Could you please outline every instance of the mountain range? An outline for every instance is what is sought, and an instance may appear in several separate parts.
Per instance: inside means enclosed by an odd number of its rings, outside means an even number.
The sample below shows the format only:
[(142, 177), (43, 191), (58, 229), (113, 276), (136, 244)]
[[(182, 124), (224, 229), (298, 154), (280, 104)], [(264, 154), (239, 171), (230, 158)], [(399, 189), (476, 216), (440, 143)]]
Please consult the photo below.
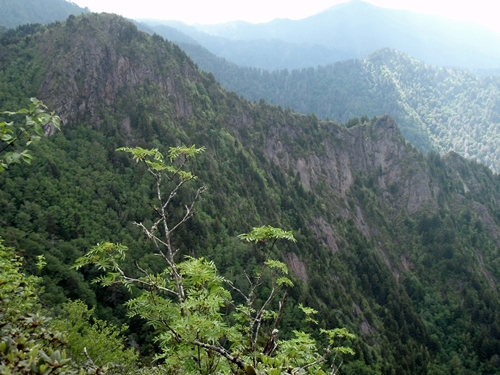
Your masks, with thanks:
[[(299, 302), (317, 309), (319, 327), (347, 327), (358, 336), (352, 345), (357, 353), (343, 364), (342, 374), (498, 373), (500, 353), (500, 299), (498, 295), (500, 248), (500, 178), (487, 167), (451, 152), (443, 156), (431, 151), (426, 156), (405, 140), (395, 120), (389, 116), (364, 117), (342, 124), (272, 105), (263, 100), (252, 102), (222, 88), (212, 74), (201, 72), (181, 48), (158, 35), (148, 36), (129, 21), (111, 14), (86, 14), (46, 26), (27, 25), (0, 35), (0, 101), (2, 110), (22, 108), (30, 95), (39, 97), (64, 120), (61, 132), (45, 129), (50, 136), (35, 149), (32, 165), (13, 165), (0, 176), (0, 237), (24, 254), (26, 271), (40, 274), (44, 283), (43, 302), (54, 311), (68, 299), (79, 299), (95, 307), (99, 317), (118, 323), (128, 321), (131, 335), (145, 356), (155, 354), (154, 335), (140, 320), (127, 319), (125, 303), (131, 295), (116, 285), (104, 290), (91, 283), (97, 271), (77, 272), (69, 266), (98, 241), (122, 242), (129, 246), (133, 255), (127, 267), (133, 270), (136, 259), (144, 267), (157, 268), (156, 259), (147, 253), (151, 246), (132, 222), (151, 221), (150, 203), (154, 197), (154, 182), (143, 168), (115, 149), (124, 146), (154, 147), (165, 152), (170, 145), (205, 145), (207, 152), (192, 165), (198, 181), (208, 188), (196, 208), (198, 213), (174, 238), (182, 255), (203, 256), (213, 261), (226, 278), (238, 280), (262, 258), (259, 252), (238, 242), (237, 235), (257, 226), (269, 224), (295, 232), (297, 243), (281, 244), (275, 255), (288, 264), (296, 286), (290, 288), (282, 335), (287, 335), (299, 325), (296, 316)], [(384, 50), (365, 61), (350, 62), (359, 65), (410, 59), (405, 55)], [(181, 215), (182, 205), (195, 191), (176, 195), (174, 217)], [(44, 254), (47, 265), (39, 272), (34, 265), (38, 256)], [(381, 83), (392, 80), (380, 77)]]
[(500, 34), (476, 23), (452, 20), (441, 16), (427, 15), (409, 11), (383, 8), (358, 0), (352, 0), (332, 7), (315, 15), (300, 20), (278, 19), (265, 23), (253, 24), (240, 21), (213, 25), (187, 25), (178, 21), (138, 20), (151, 26), (154, 31), (175, 42), (180, 41), (161, 25), (167, 25), (182, 32), (216, 55), (242, 66), (255, 67), (270, 70), (308, 68), (354, 58), (363, 58), (378, 49), (387, 48), (396, 49), (430, 65), (434, 65), (472, 69), (500, 69)]
[(226, 88), (255, 101), (263, 99), (273, 104), (291, 108), (304, 114), (313, 113), (323, 119), (327, 118), (344, 123), (355, 117), (389, 114), (396, 120), (406, 138), (424, 152), (435, 150), (444, 153), (452, 150), (468, 158), (476, 159), (496, 171), (500, 168), (499, 154), (500, 114), (500, 77), (482, 77), (465, 70), (435, 67), (422, 63), (399, 51), (384, 49), (374, 52), (365, 59), (350, 60), (313, 68), (288, 71), (284, 70), (271, 72), (254, 68), (240, 67), (212, 54), (201, 46), (182, 42), (182, 47), (201, 69), (213, 73), (217, 80)]

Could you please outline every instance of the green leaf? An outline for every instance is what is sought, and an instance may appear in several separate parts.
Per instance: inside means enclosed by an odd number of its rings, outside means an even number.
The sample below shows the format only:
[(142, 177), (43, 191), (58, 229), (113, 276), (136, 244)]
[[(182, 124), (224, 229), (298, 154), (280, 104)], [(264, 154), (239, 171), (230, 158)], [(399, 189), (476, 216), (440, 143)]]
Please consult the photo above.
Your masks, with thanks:
[(270, 259), (265, 262), (265, 265), (271, 269), (276, 269), (280, 270), (283, 274), (288, 274), (288, 269), (285, 263), (278, 261)]
[(269, 225), (268, 226), (254, 227), (251, 232), (243, 234), (238, 235), (238, 238), (250, 242), (255, 242), (269, 240), (287, 239), (293, 242), (297, 242), (293, 235), (292, 231), (283, 231), (282, 229), (273, 227)]
[(279, 277), (276, 281), (277, 285), (282, 286), (286, 286), (293, 287), (293, 285), (294, 285), (292, 281), (286, 277)]
[(201, 153), (205, 151), (205, 147), (196, 148), (195, 145), (193, 145), (189, 147), (184, 146), (174, 147), (170, 147), (169, 150), (168, 155), (169, 153), (169, 158), (171, 161), (176, 160), (179, 156), (184, 155), (187, 157), (192, 157)]
[(15, 139), (12, 135), (7, 133), (8, 134), (3, 134), (1, 138), (2, 141), (9, 143)]

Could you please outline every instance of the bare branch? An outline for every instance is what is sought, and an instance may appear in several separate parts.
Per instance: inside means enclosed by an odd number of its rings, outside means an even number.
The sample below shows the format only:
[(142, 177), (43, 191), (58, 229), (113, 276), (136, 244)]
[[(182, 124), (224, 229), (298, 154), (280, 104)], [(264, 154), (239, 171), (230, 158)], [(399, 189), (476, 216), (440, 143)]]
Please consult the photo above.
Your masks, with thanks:
[(293, 374), (297, 374), (301, 372), (300, 371), (316, 365), (320, 363), (322, 363), (326, 361), (326, 357), (330, 352), (330, 348), (326, 348), (325, 351), (324, 355), (314, 361), (303, 366), (293, 371)]
[(174, 296), (178, 296), (178, 295), (175, 291), (165, 287), (160, 286), (156, 283), (152, 281), (151, 282), (147, 282), (139, 279), (133, 278), (126, 276), (122, 270), (118, 268), (117, 268), (121, 275), (124, 280), (136, 283), (160, 290), (173, 294)]
[(168, 244), (156, 236), (153, 232), (149, 230), (141, 223), (134, 222), (134, 225), (139, 226), (150, 240), (152, 240), (158, 252), (158, 254), (162, 256), (171, 268), (172, 268), (176, 265), (175, 264), (162, 250), (158, 243), (168, 248)]
[(85, 346), (83, 350), (85, 356), (90, 363), (92, 367), (96, 368), (97, 367), (93, 361), (88, 353), (87, 349)]
[(225, 280), (226, 284), (230, 286), (233, 290), (237, 292), (247, 301), (248, 301), (249, 297), (243, 293), (240, 289), (234, 286), (233, 283), (229, 280)]
[(185, 180), (181, 180), (174, 188), (170, 193), (168, 198), (165, 202), (161, 201), (162, 207), (164, 209), (166, 209), (170, 203), (182, 186), (186, 181)]
[[(168, 288), (160, 286), (152, 280), (150, 273), (145, 270), (139, 266), (138, 262), (136, 260), (136, 267), (147, 276), (150, 281), (150, 286), (156, 288), (156, 289), (168, 292), (176, 296), (177, 296), (177, 293), (174, 291)], [(135, 282), (137, 282), (136, 279), (127, 278)]]
[(274, 299), (275, 289), (276, 288), (273, 288), (270, 293), (270, 294), (267, 299), (264, 303), (261, 308), (256, 315), (256, 320), (258, 317), (259, 321), (265, 309), (270, 302)]
[(181, 221), (178, 222), (169, 232), (169, 234), (173, 232), (181, 225), (194, 215), (195, 211), (194, 210), (194, 205), (198, 199), (201, 194), (206, 190), (206, 186), (203, 186), (198, 189), (196, 194), (189, 208), (186, 204), (185, 209), (186, 207), (186, 213)]
[(237, 356), (234, 356), (230, 353), (224, 348), (220, 346), (217, 346), (205, 343), (198, 340), (194, 340), (194, 344), (209, 350), (214, 351), (220, 354), (224, 357), (231, 363), (233, 363), (237, 365), (241, 370), (245, 370), (245, 366), (241, 359)]
[(280, 300), (279, 307), (278, 315), (277, 317), (274, 324), (274, 329), (277, 329), (281, 320), (284, 311), (284, 307), (286, 303), (288, 296), (288, 292), (285, 292), (285, 293), (281, 302)]

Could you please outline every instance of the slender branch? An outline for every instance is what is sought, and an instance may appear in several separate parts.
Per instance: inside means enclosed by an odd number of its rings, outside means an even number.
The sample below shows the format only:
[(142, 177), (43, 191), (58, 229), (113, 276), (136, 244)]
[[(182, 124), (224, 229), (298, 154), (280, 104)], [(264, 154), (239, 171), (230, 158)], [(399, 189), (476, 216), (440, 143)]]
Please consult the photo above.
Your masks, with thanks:
[(251, 287), (253, 286), (253, 284), (251, 280), (246, 271), (247, 270), (244, 270), (244, 274), (248, 282)]
[[(173, 252), (170, 246), (169, 241), (170, 237), (168, 235), (167, 240), (169, 242), (165, 242), (160, 239), (150, 231), (141, 223), (133, 223), (142, 228), (145, 233), (153, 242), (158, 252), (165, 260), (169, 266), (172, 272), (173, 278), (176, 284), (177, 291), (175, 294), (181, 304), (185, 300), (184, 291), (182, 285), (182, 278), (178, 271), (175, 263), (174, 258), (176, 252), (177, 251)], [(158, 242), (166, 247), (169, 253), (168, 256), (163, 252), (158, 244)]]
[(191, 217), (193, 216), (195, 212), (194, 209), (194, 205), (198, 199), (201, 194), (206, 190), (206, 186), (203, 186), (198, 189), (196, 194), (189, 208), (186, 204), (185, 209), (186, 207), (186, 213), (181, 221), (179, 221), (172, 229), (171, 228), (169, 233), (171, 233), (175, 231), (179, 226), (185, 222)]
[[(160, 290), (162, 290), (168, 292), (169, 292), (174, 295), (177, 296), (177, 293), (174, 291), (168, 288), (160, 286), (156, 283), (155, 283), (151, 277), (150, 273), (145, 270), (139, 266), (137, 259), (136, 262), (136, 267), (147, 276), (150, 281), (150, 283), (149, 285)], [(133, 279), (129, 278), (129, 279), (134, 281), (137, 279)]]
[(162, 207), (164, 209), (166, 209), (170, 203), (182, 186), (186, 181), (187, 180), (181, 180), (170, 193), (168, 198), (165, 202), (161, 201)]
[(19, 132), (14, 138), (7, 142), (7, 143), (1, 150), (0, 148), (0, 153), (4, 152), (9, 146), (13, 146), (15, 142), (19, 139), (22, 134), (29, 131), (34, 128), (36, 124), (33, 124), (23, 131), (21, 130), (19, 130)]
[(158, 320), (167, 327), (167, 329), (171, 331), (174, 335), (176, 342), (179, 343), (181, 342), (182, 338), (177, 331), (176, 331), (171, 327), (167, 321), (161, 318)]
[(335, 367), (335, 360), (338, 354), (338, 352), (335, 352), (334, 358), (332, 359), (331, 370), (331, 374), (334, 375), (338, 374), (339, 371), (343, 364), (343, 358), (341, 361), (338, 367)]
[(259, 311), (257, 312), (250, 325), (251, 329), (250, 328), (251, 333), (255, 324), (256, 323), (257, 323), (256, 330), (255, 328), (254, 336), (252, 339), (252, 349), (254, 353), (254, 366), (256, 365), (257, 359), (256, 357), (257, 353), (257, 343), (260, 331), (263, 313), (266, 307), (272, 300), (274, 296), (275, 289), (273, 288), (268, 298)]
[(231, 281), (229, 280), (225, 280), (226, 284), (230, 286), (233, 290), (237, 292), (247, 301), (249, 300), (248, 296), (243, 293), (239, 288), (235, 287)]
[(158, 245), (159, 241), (162, 245), (167, 246), (167, 244), (157, 237), (153, 232), (149, 230), (141, 223), (134, 222), (133, 224), (140, 227), (149, 239), (152, 240), (159, 254), (168, 262), (169, 266), (173, 267), (172, 266), (169, 259), (166, 255), (161, 249)]
[(259, 321), (265, 309), (270, 302), (274, 299), (275, 289), (276, 288), (273, 288), (269, 296), (262, 306), (261, 308), (256, 315), (256, 320), (258, 317)]
[[(161, 212), (150, 202), (148, 202), (148, 204), (153, 210), (154, 211), (161, 217)], [(157, 224), (159, 224), (162, 220), (163, 219), (159, 219), (152, 227), (152, 228), (156, 228)]]
[(150, 279), (151, 281), (152, 282), (148, 282), (138, 279), (127, 276), (126, 275), (121, 268), (117, 267), (116, 268), (124, 280), (132, 282), (137, 283), (150, 287), (158, 289), (172, 294), (176, 296), (178, 295), (175, 291), (165, 287), (159, 285)]
[(83, 350), (85, 356), (90, 363), (92, 367), (96, 368), (97, 367), (93, 361), (88, 353), (87, 349), (85, 346)]
[(170, 176), (167, 175), (167, 178), (171, 181), (177, 176), (187, 162), (188, 161), (188, 157), (186, 155), (182, 155), (184, 156), (184, 159), (180, 164), (176, 171)]
[(325, 353), (319, 358), (314, 361), (303, 366), (293, 371), (293, 374), (297, 374), (301, 372), (300, 371), (316, 365), (320, 363), (322, 363), (326, 361), (326, 357), (330, 352), (330, 348), (326, 348), (325, 351)]
[(169, 229), (167, 220), (168, 216), (166, 209), (175, 192), (183, 185), (183, 181), (179, 182), (174, 190), (170, 194), (168, 199), (166, 203), (163, 203), (161, 193), (161, 185), (160, 187), (161, 177), (159, 173), (157, 175), (157, 195), (161, 209), (161, 217), (163, 221), (165, 236), (165, 241), (163, 242), (167, 248), (168, 256), (165, 256), (171, 268), (173, 277), (175, 282), (178, 293), (178, 299), (181, 304), (185, 299), (185, 294), (183, 286), (183, 282), (182, 278), (177, 269), (174, 258), (174, 252), (171, 245), (171, 233)]
[(206, 349), (214, 351), (220, 354), (224, 357), (230, 362), (236, 364), (241, 370), (245, 370), (245, 366), (241, 359), (237, 356), (234, 356), (229, 353), (226, 349), (220, 346), (217, 346), (205, 343), (198, 340), (194, 340), (194, 344), (195, 344)]
[(285, 293), (281, 302), (280, 300), (279, 307), (278, 315), (277, 317), (274, 324), (274, 329), (277, 329), (281, 320), (284, 311), (284, 307), (286, 303), (288, 296), (288, 292), (285, 292)]

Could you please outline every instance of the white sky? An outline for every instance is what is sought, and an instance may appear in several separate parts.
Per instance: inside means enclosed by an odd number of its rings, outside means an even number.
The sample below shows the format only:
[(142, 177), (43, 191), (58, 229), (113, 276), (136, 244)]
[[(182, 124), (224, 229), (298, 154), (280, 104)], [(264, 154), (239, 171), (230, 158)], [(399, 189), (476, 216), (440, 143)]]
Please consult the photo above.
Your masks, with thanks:
[[(255, 23), (266, 22), (276, 18), (282, 18), (299, 19), (304, 18), (347, 0), (286, 0), (255, 0), (249, 1), (225, 0), (70, 0), (82, 7), (88, 7), (91, 11), (116, 13), (132, 19), (143, 18), (150, 18), (182, 21), (188, 24), (198, 23), (205, 24), (220, 23), (239, 20)], [(444, 15), (450, 18), (475, 21), (479, 22), (492, 29), (500, 32), (500, 1), (496, 0), (363, 0), (381, 7), (411, 10), (424, 13)]]

